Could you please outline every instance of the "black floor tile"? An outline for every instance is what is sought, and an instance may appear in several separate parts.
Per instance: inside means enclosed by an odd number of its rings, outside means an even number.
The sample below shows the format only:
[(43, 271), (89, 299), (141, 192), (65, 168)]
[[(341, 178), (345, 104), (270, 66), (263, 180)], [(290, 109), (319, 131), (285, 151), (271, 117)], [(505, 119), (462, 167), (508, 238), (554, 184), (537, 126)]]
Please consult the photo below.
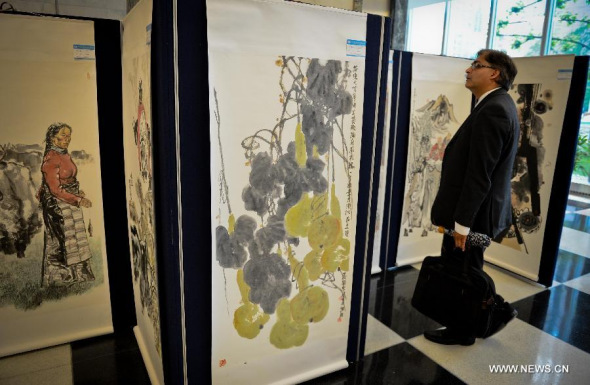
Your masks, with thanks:
[(377, 288), (381, 288), (395, 285), (400, 283), (400, 280), (404, 280), (404, 275), (399, 273), (401, 272), (403, 273), (409, 271), (419, 271), (411, 266), (403, 266), (389, 270), (386, 270), (372, 276), (372, 279), (377, 281)]
[(366, 357), (348, 368), (304, 383), (307, 385), (348, 384), (454, 384), (463, 384), (465, 383), (409, 344), (404, 342), (387, 349), (380, 351)]
[(132, 332), (122, 334), (103, 336), (71, 343), (74, 385), (112, 384), (150, 384), (150, 380), (134, 336)]
[(590, 295), (564, 285), (560, 285), (513, 303), (514, 307), (519, 311), (518, 318), (580, 349), (590, 353), (590, 320)]
[(381, 272), (372, 276), (372, 280), (377, 283), (376, 284), (376, 288), (380, 288), (388, 286), (392, 286), (394, 283), (395, 271), (396, 270), (392, 271), (385, 270)]
[(442, 326), (424, 315), (423, 315), (412, 307), (411, 300), (418, 277), (419, 271), (411, 267), (407, 267), (391, 272), (389, 277), (390, 283), (386, 286), (379, 288), (370, 294), (369, 313), (402, 337), (408, 339), (421, 335), (426, 330), (435, 329)]
[(561, 283), (571, 280), (590, 273), (590, 259), (580, 255), (562, 250), (559, 250), (556, 267), (554, 275), (554, 280)]
[(74, 361), (79, 360), (81, 361), (95, 358), (98, 356), (111, 355), (122, 352), (133, 350), (137, 350), (138, 346), (132, 329), (129, 329), (129, 331), (86, 339), (71, 343), (73, 354), (72, 358)]

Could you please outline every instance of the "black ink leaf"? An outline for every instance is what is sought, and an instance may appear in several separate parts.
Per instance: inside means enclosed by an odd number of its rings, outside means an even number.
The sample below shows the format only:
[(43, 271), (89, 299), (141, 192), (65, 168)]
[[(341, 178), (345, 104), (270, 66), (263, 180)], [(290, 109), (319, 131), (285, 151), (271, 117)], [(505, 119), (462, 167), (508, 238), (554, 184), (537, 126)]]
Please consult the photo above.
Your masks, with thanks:
[(245, 204), (245, 209), (250, 211), (254, 211), (260, 216), (265, 215), (268, 211), (268, 207), (266, 197), (257, 190), (251, 186), (246, 186), (242, 193), (242, 198)]
[(250, 259), (244, 266), (244, 280), (251, 288), (249, 296), (250, 301), (254, 303), (260, 304), (264, 312), (268, 314), (274, 313), (279, 300), (290, 295), (292, 285), (290, 281), (291, 270), (288, 264), (277, 254), (275, 253), (259, 258)]
[(230, 236), (226, 228), (222, 226), (218, 226), (216, 229), (216, 258), (221, 267), (238, 269), (243, 266), (247, 259), (247, 253), (244, 247), (240, 245), (236, 238)]
[(256, 230), (257, 224), (255, 219), (247, 215), (241, 215), (237, 220), (235, 226), (234, 233), (233, 235), (238, 243), (243, 246), (247, 246), (254, 238), (254, 231)]

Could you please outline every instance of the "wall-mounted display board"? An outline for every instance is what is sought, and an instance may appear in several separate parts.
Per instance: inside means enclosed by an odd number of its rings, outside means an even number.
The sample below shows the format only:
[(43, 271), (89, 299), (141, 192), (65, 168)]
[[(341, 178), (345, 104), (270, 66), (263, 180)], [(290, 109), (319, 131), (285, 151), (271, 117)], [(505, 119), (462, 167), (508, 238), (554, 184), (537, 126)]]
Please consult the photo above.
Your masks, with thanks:
[[(521, 117), (521, 136), (512, 183), (513, 226), (501, 241), (492, 244), (485, 254), (486, 260), (544, 285), (551, 285), (565, 208), (583, 97), (584, 72), (587, 65), (587, 57), (551, 56), (546, 57), (514, 59), (519, 72), (510, 91)], [(398, 95), (411, 96), (411, 106), (403, 105), (403, 97), (394, 102), (397, 113), (397, 142), (407, 143), (407, 151), (397, 144), (396, 160), (406, 160), (406, 167), (394, 166), (387, 187), (393, 189), (403, 178), (405, 191), (403, 198), (393, 192), (388, 209), (394, 219), (390, 222), (388, 242), (390, 257), (388, 266), (399, 266), (421, 261), (426, 255), (439, 255), (441, 239), (430, 225), (429, 214), (432, 203), (429, 198), (431, 190), (436, 194), (438, 184), (429, 169), (436, 171), (440, 156), (439, 149), (444, 148), (448, 134), (464, 120), (469, 113), (470, 93), (464, 88), (463, 81), (449, 82), (450, 73), (441, 74), (438, 68), (444, 68), (442, 62), (456, 62), (455, 79), (459, 79), (470, 61), (466, 60), (413, 54), (413, 62), (409, 69), (409, 58), (412, 54), (400, 52), (400, 68), (393, 75), (398, 78)], [(422, 122), (427, 122), (426, 128), (444, 122), (444, 128), (431, 129), (432, 134), (440, 136), (436, 140), (414, 135), (417, 129), (424, 126)], [(421, 87), (431, 93), (431, 104), (416, 107), (416, 98)], [(464, 95), (460, 102), (448, 102), (439, 95), (449, 95)], [(446, 107), (427, 117), (429, 105)], [(427, 72), (433, 78), (421, 86), (418, 79)], [(411, 72), (411, 84), (399, 74)], [(391, 245), (397, 244), (397, 253), (393, 253)], [(554, 174), (557, 166), (564, 173)], [(438, 135), (439, 131), (445, 131), (445, 135)]]
[(41, 17), (0, 14), (0, 164), (0, 322), (0, 356), (16, 353), (108, 333), (113, 331), (107, 267), (99, 137), (95, 29), (94, 22)]
[[(362, 317), (363, 290), (370, 267), (367, 263), (367, 250), (373, 250), (366, 230), (374, 215), (369, 206), (378, 189), (369, 189), (373, 177), (378, 115), (383, 116), (384, 109), (379, 107), (381, 64), (388, 61), (382, 57), (384, 18), (337, 10), (278, 2), (225, 0), (207, 2), (209, 57), (209, 93), (211, 160), (211, 203), (212, 343), (211, 370), (213, 383), (296, 383), (346, 367), (351, 340), (358, 346), (360, 320), (351, 320), (355, 307), (357, 319)], [(187, 320), (187, 334), (192, 324)]]
[(160, 315), (155, 225), (152, 130), (151, 65), (152, 0), (142, 0), (129, 13), (123, 21), (122, 38), (123, 135), (125, 158), (125, 170), (127, 205), (132, 275), (137, 321), (137, 326), (134, 331), (151, 380), (152, 384), (163, 383), (162, 350), (160, 327)]

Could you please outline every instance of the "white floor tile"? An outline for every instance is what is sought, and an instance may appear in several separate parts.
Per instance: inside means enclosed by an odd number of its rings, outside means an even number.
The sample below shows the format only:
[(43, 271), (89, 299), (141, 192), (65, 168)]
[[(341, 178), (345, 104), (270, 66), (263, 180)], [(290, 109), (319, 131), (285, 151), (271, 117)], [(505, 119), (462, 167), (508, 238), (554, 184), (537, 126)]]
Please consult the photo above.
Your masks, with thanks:
[(367, 328), (365, 344), (365, 355), (368, 355), (405, 341), (404, 339), (392, 330), (375, 318), (370, 314), (368, 314), (367, 323)]
[(542, 286), (538, 285), (526, 280), (510, 275), (501, 269), (486, 263), (484, 266), (484, 271), (490, 275), (494, 281), (496, 288), (496, 292), (502, 296), (507, 302), (514, 302), (538, 293), (546, 289)]
[(563, 228), (560, 245), (559, 248), (570, 252), (590, 258), (590, 233), (583, 232), (565, 227)]
[(590, 275), (584, 275), (584, 276), (574, 279), (563, 284), (573, 288), (588, 294), (590, 294)]
[[(574, 385), (587, 384), (590, 377), (590, 354), (568, 344), (520, 320), (516, 319), (497, 335), (485, 340), (477, 339), (475, 344), (467, 347), (438, 345), (427, 340), (421, 335), (408, 341), (413, 346), (463, 381), (471, 385), (485, 385), (496, 384), (517, 385), (521, 384), (550, 385), (570, 384)], [(518, 373), (492, 373), (490, 365), (517, 365)], [(567, 365), (568, 373), (556, 373), (554, 368), (560, 369)], [(535, 368), (528, 365), (537, 365), (541, 368), (535, 374)], [(523, 372), (523, 365), (532, 372)]]
[(7, 357), (0, 359), (0, 383), (3, 384), (5, 379), (11, 377), (15, 377), (36, 371), (40, 371), (56, 367), (69, 366), (71, 371), (71, 348), (69, 344), (65, 344), (57, 346)]

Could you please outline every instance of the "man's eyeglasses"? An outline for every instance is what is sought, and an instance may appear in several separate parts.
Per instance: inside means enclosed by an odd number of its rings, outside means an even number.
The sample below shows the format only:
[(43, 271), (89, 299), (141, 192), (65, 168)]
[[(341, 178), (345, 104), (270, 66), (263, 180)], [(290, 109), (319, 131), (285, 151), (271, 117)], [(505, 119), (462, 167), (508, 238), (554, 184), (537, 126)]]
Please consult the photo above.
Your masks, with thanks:
[(471, 63), (470, 66), (473, 70), (476, 70), (482, 68), (488, 68), (495, 69), (495, 67), (487, 65), (482, 64), (476, 61), (475, 61)]

